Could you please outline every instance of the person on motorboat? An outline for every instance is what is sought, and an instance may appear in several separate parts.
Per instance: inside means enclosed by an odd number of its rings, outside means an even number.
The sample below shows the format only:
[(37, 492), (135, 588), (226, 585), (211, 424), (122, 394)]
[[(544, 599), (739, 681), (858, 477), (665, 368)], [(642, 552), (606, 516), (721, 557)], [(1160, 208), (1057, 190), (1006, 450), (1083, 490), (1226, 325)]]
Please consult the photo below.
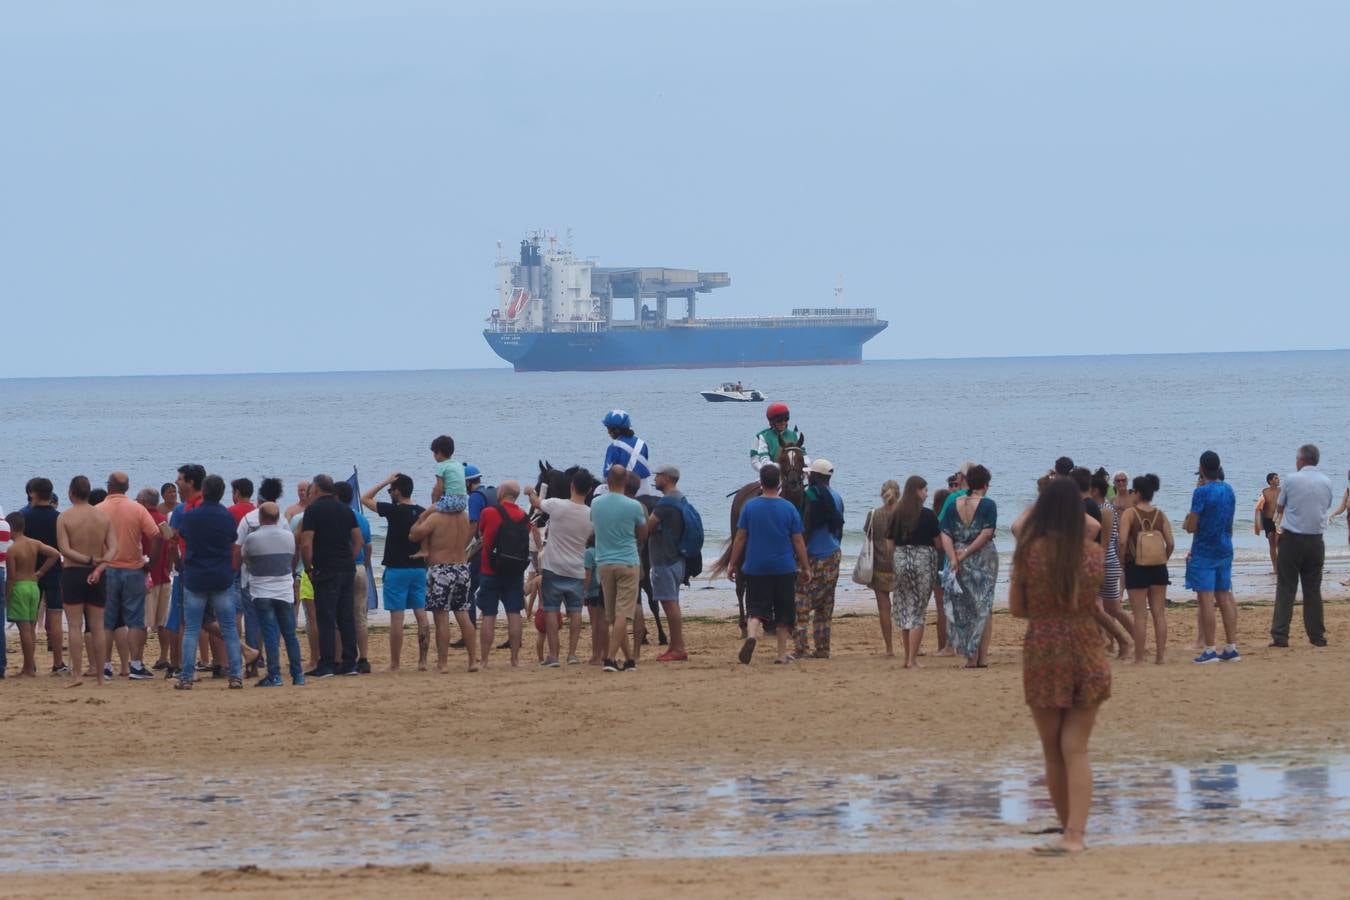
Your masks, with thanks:
[[(757, 473), (766, 463), (776, 463), (784, 442), (791, 443), (800, 443), (804, 450), (804, 439), (800, 432), (789, 424), (790, 410), (786, 403), (776, 402), (769, 405), (765, 413), (770, 426), (757, 433), (751, 453), (751, 464)], [(810, 458), (804, 458), (804, 465), (810, 466)]]

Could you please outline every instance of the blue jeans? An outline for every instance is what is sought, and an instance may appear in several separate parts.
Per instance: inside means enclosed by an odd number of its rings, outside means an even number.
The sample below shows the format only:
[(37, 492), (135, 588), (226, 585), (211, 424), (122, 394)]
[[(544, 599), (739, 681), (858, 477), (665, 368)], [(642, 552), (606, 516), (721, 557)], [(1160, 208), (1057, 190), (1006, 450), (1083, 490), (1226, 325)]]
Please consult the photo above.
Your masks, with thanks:
[(241, 648), (236, 622), (236, 608), (237, 598), (232, 586), (223, 589), (210, 591), (195, 591), (184, 588), (183, 600), (182, 671), (180, 676), (183, 680), (194, 681), (199, 634), (206, 609), (209, 604), (215, 614), (227, 652), (229, 677), (242, 678)]
[(262, 597), (251, 600), (261, 629), (266, 657), (267, 673), (270, 678), (280, 678), (280, 642), (284, 639), (292, 679), (298, 679), (302, 674), (301, 653), (297, 636), (294, 604), (289, 600)]

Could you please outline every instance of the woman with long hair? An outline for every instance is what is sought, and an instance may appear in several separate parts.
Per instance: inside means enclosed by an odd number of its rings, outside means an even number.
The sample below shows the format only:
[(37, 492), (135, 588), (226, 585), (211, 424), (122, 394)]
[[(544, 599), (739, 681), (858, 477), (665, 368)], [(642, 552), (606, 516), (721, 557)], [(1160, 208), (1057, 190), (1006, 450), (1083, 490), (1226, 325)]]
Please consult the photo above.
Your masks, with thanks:
[(880, 494), (883, 505), (870, 511), (864, 529), (866, 539), (871, 541), (873, 546), (873, 576), (869, 585), (873, 589), (877, 604), (886, 657), (894, 657), (893, 642), (891, 592), (894, 585), (894, 572), (891, 554), (887, 550), (887, 537), (894, 512), (900, 500), (900, 488), (896, 480), (888, 480), (882, 485)]
[(1029, 620), (1023, 646), (1024, 694), (1041, 741), (1046, 765), (1046, 784), (1062, 830), (1060, 838), (1035, 849), (1038, 854), (1059, 856), (1082, 852), (1092, 793), (1092, 774), (1087, 751), (1099, 705), (1110, 696), (1111, 675), (1094, 615), (1097, 593), (1103, 579), (1104, 557), (1103, 548), (1087, 539), (1081, 492), (1070, 479), (1055, 478), (1040, 495), (1023, 529), (1014, 556), (1009, 602), (1011, 615)]
[(941, 518), (942, 540), (950, 575), (959, 590), (947, 589), (944, 599), (948, 621), (949, 640), (955, 652), (967, 659), (967, 668), (981, 668), (987, 666), (987, 653), (992, 631), (992, 608), (998, 568), (998, 557), (993, 538), (997, 522), (996, 504), (986, 496), (991, 479), (990, 471), (980, 464), (967, 470), (966, 480), (969, 493), (950, 503)]
[(908, 478), (894, 514), (890, 518), (885, 551), (892, 557), (894, 576), (894, 604), (895, 626), (901, 630), (905, 656), (903, 668), (919, 668), (918, 660), (929, 598), (932, 592), (941, 543), (941, 531), (936, 514), (924, 505), (927, 499), (927, 481), (915, 475)]
[(1133, 484), (1134, 503), (1121, 514), (1118, 543), (1124, 568), (1124, 581), (1133, 619), (1134, 663), (1143, 663), (1147, 633), (1147, 618), (1151, 613), (1155, 635), (1155, 662), (1160, 665), (1164, 662), (1167, 637), (1165, 610), (1166, 589), (1170, 582), (1166, 563), (1175, 547), (1171, 525), (1166, 515), (1154, 507), (1152, 501), (1161, 481), (1153, 473), (1135, 477)]

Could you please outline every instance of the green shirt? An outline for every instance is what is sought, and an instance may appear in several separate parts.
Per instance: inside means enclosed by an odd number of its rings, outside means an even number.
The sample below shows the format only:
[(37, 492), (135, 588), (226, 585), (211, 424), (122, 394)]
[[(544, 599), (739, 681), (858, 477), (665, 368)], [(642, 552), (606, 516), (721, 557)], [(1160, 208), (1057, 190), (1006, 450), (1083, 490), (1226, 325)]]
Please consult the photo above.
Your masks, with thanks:
[(595, 560), (597, 565), (616, 565), (635, 566), (639, 564), (639, 552), (634, 528), (646, 522), (646, 512), (641, 503), (622, 494), (610, 492), (595, 498), (591, 507), (591, 518), (595, 532)]
[(463, 463), (450, 458), (436, 463), (436, 474), (442, 483), (443, 495), (467, 495)]

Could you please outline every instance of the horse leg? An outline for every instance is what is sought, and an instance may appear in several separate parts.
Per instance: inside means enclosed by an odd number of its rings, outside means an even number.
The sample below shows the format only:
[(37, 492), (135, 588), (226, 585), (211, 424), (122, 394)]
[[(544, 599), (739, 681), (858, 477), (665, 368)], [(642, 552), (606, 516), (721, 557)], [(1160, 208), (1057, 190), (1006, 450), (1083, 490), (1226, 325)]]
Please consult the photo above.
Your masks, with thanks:
[(738, 621), (741, 639), (744, 640), (748, 637), (747, 620), (745, 604), (745, 589), (743, 581), (738, 579), (735, 587), (738, 604), (738, 610), (739, 612)]
[(654, 598), (653, 594), (649, 591), (648, 596), (648, 605), (651, 611), (656, 627), (658, 639), (658, 645), (663, 646), (668, 645), (668, 638), (661, 622), (661, 615), (660, 606)]

